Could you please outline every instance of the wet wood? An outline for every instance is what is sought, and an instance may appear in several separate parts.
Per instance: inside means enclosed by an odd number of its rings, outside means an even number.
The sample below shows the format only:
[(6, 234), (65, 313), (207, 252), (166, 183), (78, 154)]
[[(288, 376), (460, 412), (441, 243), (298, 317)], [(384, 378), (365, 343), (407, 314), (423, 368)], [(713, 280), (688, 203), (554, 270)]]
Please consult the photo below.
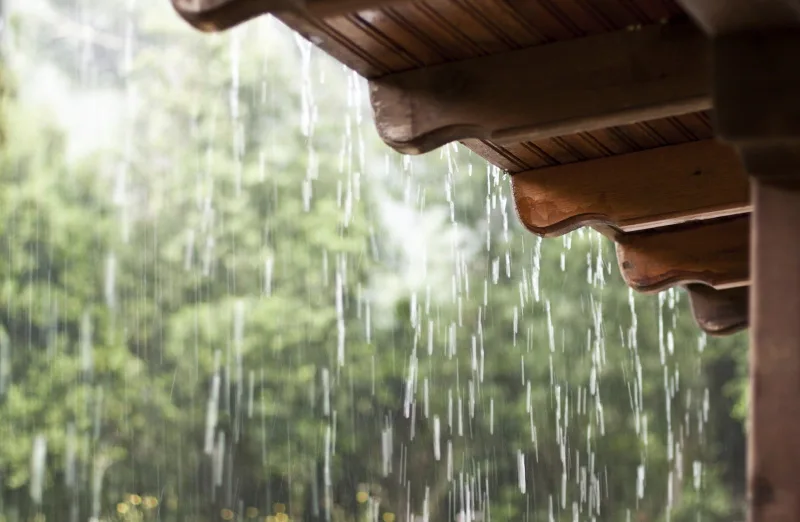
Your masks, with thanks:
[(629, 234), (617, 235), (617, 258), (623, 278), (629, 286), (639, 291), (648, 292), (659, 291), (678, 284), (699, 283), (719, 289), (732, 288), (749, 284), (749, 215), (706, 222), (695, 223), (673, 227)]
[(172, 0), (173, 7), (183, 18), (196, 28), (208, 32), (225, 30), (255, 17), (266, 14), (277, 14), (289, 12), (301, 13), (307, 16), (319, 18), (335, 16), (367, 9), (372, 9), (402, 0)]
[(422, 153), (454, 140), (477, 138), (500, 144), (546, 138), (700, 111), (710, 108), (710, 54), (705, 37), (688, 24), (656, 25), (633, 31), (621, 31), (545, 45), (498, 55), (467, 60), (390, 75), (371, 82), (371, 97), (379, 133), (386, 143), (402, 153)]
[(745, 213), (751, 211), (748, 177), (735, 150), (712, 139), (576, 163), (521, 172), (511, 177), (516, 209), (520, 220), (531, 232), (544, 237), (560, 235), (584, 225), (605, 224), (629, 232), (678, 224), (693, 220), (710, 219)]
[(800, 177), (795, 177), (795, 181), (778, 183), (756, 178), (753, 184), (754, 211), (753, 245), (753, 278), (751, 348), (750, 368), (751, 376), (751, 424), (749, 442), (749, 505), (751, 522), (787, 522), (800, 520), (800, 475), (796, 472), (800, 459), (800, 229)]
[(719, 290), (700, 284), (691, 284), (686, 287), (689, 297), (694, 318), (700, 328), (710, 335), (720, 336), (733, 334), (747, 328), (749, 324), (749, 287), (741, 287), (723, 290)]

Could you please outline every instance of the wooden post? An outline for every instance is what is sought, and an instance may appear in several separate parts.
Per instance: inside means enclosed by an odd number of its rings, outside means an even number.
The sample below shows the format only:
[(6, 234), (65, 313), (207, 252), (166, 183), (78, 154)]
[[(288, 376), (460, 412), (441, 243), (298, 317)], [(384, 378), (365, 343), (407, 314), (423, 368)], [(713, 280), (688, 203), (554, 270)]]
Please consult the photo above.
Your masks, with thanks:
[(718, 136), (738, 147), (747, 171), (752, 175), (751, 194), (754, 208), (751, 222), (750, 369), (750, 429), (748, 443), (748, 498), (750, 522), (800, 522), (800, 474), (796, 471), (800, 460), (800, 97), (800, 72), (796, 59), (800, 50), (800, 3), (796, 0), (678, 0), (712, 38), (713, 84), (712, 92)]
[(755, 208), (752, 223), (751, 267), (753, 282), (751, 298), (750, 403), (750, 424), (748, 473), (750, 522), (794, 522), (800, 520), (800, 475), (797, 470), (800, 459), (800, 232), (800, 183), (776, 183), (766, 178), (754, 178), (752, 188)]
[(800, 459), (800, 117), (800, 100), (796, 94), (800, 86), (800, 74), (795, 59), (800, 51), (800, 27), (757, 27), (747, 31), (719, 35), (712, 44), (715, 64), (714, 91), (718, 134), (738, 147), (746, 168), (752, 177), (753, 217), (751, 221), (751, 271), (750, 428), (748, 460), (749, 518), (750, 522), (795, 522), (800, 520), (800, 475), (797, 470)]

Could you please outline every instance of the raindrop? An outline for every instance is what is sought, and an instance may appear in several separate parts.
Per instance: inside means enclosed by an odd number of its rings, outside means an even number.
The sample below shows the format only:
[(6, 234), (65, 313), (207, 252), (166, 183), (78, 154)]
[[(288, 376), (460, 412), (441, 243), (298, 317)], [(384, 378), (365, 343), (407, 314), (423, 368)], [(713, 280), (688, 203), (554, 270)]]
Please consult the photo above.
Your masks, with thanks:
[(104, 293), (106, 304), (109, 309), (115, 309), (116, 303), (116, 284), (117, 260), (114, 253), (109, 253), (106, 259), (105, 268)]
[(92, 339), (93, 335), (91, 317), (88, 311), (82, 313), (80, 324), (80, 350), (81, 370), (86, 377), (91, 378), (94, 366), (93, 341)]
[(433, 437), (434, 451), (434, 457), (436, 461), (439, 461), (441, 457), (441, 432), (440, 421), (439, 417), (435, 415), (433, 419), (433, 429), (434, 433)]
[(343, 289), (343, 280), (341, 263), (337, 267), (335, 279), (336, 289), (336, 300), (335, 298), (337, 321), (337, 361), (339, 366), (343, 366), (345, 361), (345, 324), (344, 320)]
[(274, 259), (272, 256), (268, 256), (265, 261), (264, 266), (264, 294), (271, 297), (273, 289), (273, 281)]
[(0, 395), (5, 394), (10, 384), (11, 378), (11, 345), (9, 337), (5, 329), (0, 328)]
[(38, 505), (42, 503), (42, 499), (45, 476), (45, 471), (47, 447), (47, 442), (44, 435), (38, 435), (34, 438), (31, 459), (30, 494), (32, 501)]

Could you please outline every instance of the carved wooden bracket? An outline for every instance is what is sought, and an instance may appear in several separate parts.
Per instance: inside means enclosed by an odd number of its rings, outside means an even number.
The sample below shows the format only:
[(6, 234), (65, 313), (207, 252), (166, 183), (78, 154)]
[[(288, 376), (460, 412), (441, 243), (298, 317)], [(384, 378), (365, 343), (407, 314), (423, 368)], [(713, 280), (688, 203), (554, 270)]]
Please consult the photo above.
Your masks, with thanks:
[(413, 154), (426, 152), (452, 141), (470, 138), (490, 139), (498, 143), (545, 138), (710, 109), (710, 70), (709, 51), (706, 38), (689, 24), (647, 26), (640, 30), (614, 32), (394, 74), (371, 81), (371, 96), (378, 132), (387, 144), (401, 152)]
[(698, 283), (721, 289), (749, 285), (749, 238), (750, 216), (742, 216), (629, 234), (622, 234), (617, 237), (617, 256), (621, 272), (628, 285), (637, 290), (645, 292), (659, 291), (678, 284)]
[(735, 149), (711, 140), (665, 147), (589, 161), (522, 172), (511, 177), (516, 210), (522, 223), (533, 233), (544, 237), (561, 235), (581, 226), (603, 224), (628, 232), (672, 225), (700, 219), (710, 219), (750, 212), (749, 181)]
[(692, 310), (695, 320), (702, 330), (711, 335), (727, 335), (735, 333), (747, 328), (749, 324), (749, 287), (741, 287), (724, 290), (716, 290), (708, 286), (697, 284), (691, 284), (686, 287), (690, 300)]
[(267, 14), (290, 13), (302, 14), (313, 17), (324, 18), (382, 6), (398, 0), (172, 0), (172, 4), (176, 11), (188, 22), (197, 29), (210, 32), (224, 30), (261, 15)]

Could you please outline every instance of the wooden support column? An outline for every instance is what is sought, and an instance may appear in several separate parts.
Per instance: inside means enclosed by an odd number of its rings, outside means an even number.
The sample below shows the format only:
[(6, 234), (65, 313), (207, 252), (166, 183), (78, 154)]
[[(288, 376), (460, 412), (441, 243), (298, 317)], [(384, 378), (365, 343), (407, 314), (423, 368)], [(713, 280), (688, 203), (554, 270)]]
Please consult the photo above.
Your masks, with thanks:
[(749, 450), (749, 504), (751, 522), (794, 522), (800, 520), (800, 475), (797, 468), (800, 463), (800, 181), (791, 185), (755, 178), (752, 187), (754, 203), (752, 238), (753, 292), (751, 298), (751, 408)]
[[(736, 15), (735, 32), (721, 31), (712, 44), (715, 65), (714, 95), (718, 134), (738, 147), (746, 168), (752, 176), (751, 192), (754, 206), (751, 235), (751, 275), (750, 422), (748, 464), (749, 522), (795, 522), (800, 520), (800, 475), (797, 470), (800, 463), (800, 97), (800, 72), (796, 61), (800, 51), (800, 24), (795, 3), (771, 0), (764, 3), (768, 10), (753, 14), (752, 27)], [(769, 9), (785, 16), (768, 17)], [(750, 2), (753, 11), (758, 11), (759, 2)]]

